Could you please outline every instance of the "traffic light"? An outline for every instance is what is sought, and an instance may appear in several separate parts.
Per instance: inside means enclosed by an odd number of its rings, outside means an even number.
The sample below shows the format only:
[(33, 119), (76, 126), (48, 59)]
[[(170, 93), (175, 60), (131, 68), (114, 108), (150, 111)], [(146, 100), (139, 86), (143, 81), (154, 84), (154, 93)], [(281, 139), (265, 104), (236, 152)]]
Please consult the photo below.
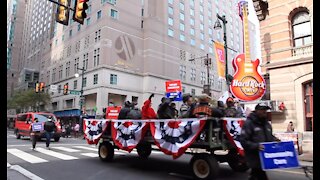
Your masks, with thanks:
[(35, 87), (35, 92), (38, 93), (39, 93), (39, 91), (40, 83), (36, 82)]
[(44, 92), (45, 84), (44, 82), (40, 82), (39, 89), (40, 92)]
[(67, 82), (64, 86), (63, 90), (63, 94), (66, 95), (68, 94), (68, 84)]
[(57, 2), (61, 4), (67, 6), (65, 7), (64, 6), (58, 5), (57, 10), (56, 17), (56, 21), (64, 25), (68, 25), (69, 19), (69, 9), (67, 8), (66, 7), (70, 7), (69, 6), (71, 0), (57, 0), (59, 1)]
[(75, 5), (73, 17), (73, 20), (79, 22), (81, 24), (83, 24), (84, 20), (87, 16), (86, 11), (88, 8), (87, 1), (89, 0), (76, 0)]

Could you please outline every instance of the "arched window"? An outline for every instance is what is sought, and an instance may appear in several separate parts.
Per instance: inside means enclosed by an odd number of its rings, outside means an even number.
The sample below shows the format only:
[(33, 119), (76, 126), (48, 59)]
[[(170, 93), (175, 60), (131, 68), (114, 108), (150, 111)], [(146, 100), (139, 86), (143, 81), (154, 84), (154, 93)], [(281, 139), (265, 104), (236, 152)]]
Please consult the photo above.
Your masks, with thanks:
[(303, 84), (303, 95), (304, 99), (305, 119), (305, 130), (308, 131), (313, 131), (313, 81), (309, 81), (309, 82)]
[(297, 47), (298, 47), (310, 44), (312, 43), (311, 32), (311, 26), (309, 13), (305, 11), (300, 11), (293, 16), (292, 21), (292, 26), (293, 36), (294, 46)]

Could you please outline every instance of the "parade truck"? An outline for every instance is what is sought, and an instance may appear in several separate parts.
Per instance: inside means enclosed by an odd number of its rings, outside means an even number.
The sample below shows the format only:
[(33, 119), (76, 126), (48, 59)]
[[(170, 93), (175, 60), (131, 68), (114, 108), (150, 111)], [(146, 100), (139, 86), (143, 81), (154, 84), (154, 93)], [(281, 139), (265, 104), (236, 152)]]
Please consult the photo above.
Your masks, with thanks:
[(114, 154), (115, 149), (121, 149), (129, 153), (135, 148), (139, 157), (144, 159), (148, 158), (152, 151), (161, 151), (165, 154), (171, 156), (174, 160), (185, 154), (191, 154), (190, 166), (196, 179), (215, 179), (219, 173), (219, 163), (227, 162), (234, 171), (241, 172), (245, 172), (249, 169), (244, 157), (244, 151), (238, 139), (245, 120), (244, 118), (220, 118), (205, 117), (201, 118), (165, 119), (132, 120), (128, 119), (124, 120), (112, 119), (84, 119), (83, 124), (84, 135), (88, 144), (93, 144), (98, 145), (98, 151), (99, 159), (105, 162), (113, 162)]

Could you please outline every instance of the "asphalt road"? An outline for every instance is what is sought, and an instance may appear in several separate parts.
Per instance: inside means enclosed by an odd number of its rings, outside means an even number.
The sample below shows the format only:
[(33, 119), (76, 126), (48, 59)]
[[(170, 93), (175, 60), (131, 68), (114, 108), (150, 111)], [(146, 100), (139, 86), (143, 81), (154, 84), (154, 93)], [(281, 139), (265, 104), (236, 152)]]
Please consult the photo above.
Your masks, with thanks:
[[(68, 180), (72, 179), (85, 180), (115, 179), (120, 180), (161, 180), (165, 179), (172, 180), (192, 179), (192, 173), (189, 164), (192, 155), (184, 155), (176, 160), (172, 160), (172, 157), (165, 155), (161, 152), (156, 151), (152, 152), (151, 156), (146, 160), (139, 158), (136, 152), (129, 153), (117, 150), (115, 152), (115, 157), (113, 162), (106, 163), (99, 160), (96, 146), (86, 144), (86, 140), (71, 138), (61, 138), (59, 142), (51, 142), (51, 150), (45, 150), (45, 140), (37, 143), (36, 151), (31, 150), (31, 142), (28, 138), (22, 139), (16, 139), (12, 131), (8, 131), (7, 136), (7, 154), (8, 172), (7, 179), (12, 179), (16, 180), (23, 179)], [(288, 179), (295, 180), (305, 180), (307, 179), (301, 169), (296, 169), (292, 170), (270, 171), (267, 174), (271, 180), (284, 180)], [(250, 171), (243, 173), (239, 173), (233, 172), (231, 168), (225, 163), (220, 163), (220, 173), (218, 179), (229, 180), (246, 180)]]

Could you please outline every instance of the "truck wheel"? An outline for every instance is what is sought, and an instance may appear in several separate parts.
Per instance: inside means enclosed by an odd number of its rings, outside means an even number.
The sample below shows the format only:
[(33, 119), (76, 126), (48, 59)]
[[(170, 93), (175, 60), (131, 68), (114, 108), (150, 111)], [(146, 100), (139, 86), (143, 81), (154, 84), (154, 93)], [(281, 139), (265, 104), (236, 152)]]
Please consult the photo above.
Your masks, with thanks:
[(61, 137), (55, 137), (54, 140), (56, 142), (58, 142), (60, 138)]
[(149, 157), (152, 151), (152, 148), (150, 143), (146, 142), (144, 143), (142, 143), (138, 144), (137, 148), (137, 152), (139, 156), (140, 157), (145, 159)]
[(195, 154), (192, 158), (190, 162), (190, 164), (192, 168), (193, 174), (195, 178), (195, 179), (208, 180), (210, 179), (211, 180), (216, 178), (219, 172), (219, 165), (216, 159), (212, 155), (204, 153), (200, 153), (202, 154)]
[(231, 168), (236, 172), (246, 172), (249, 168), (244, 158), (245, 157), (243, 157), (239, 155), (234, 151), (230, 151), (228, 155), (229, 157), (228, 163)]
[(114, 149), (113, 145), (109, 142), (102, 142), (104, 143), (100, 143), (99, 147), (99, 151), (98, 152), (100, 160), (107, 162), (111, 161), (113, 159), (114, 155)]
[(21, 137), (21, 135), (20, 135), (18, 130), (17, 129), (15, 135), (16, 133), (16, 139), (20, 139)]

